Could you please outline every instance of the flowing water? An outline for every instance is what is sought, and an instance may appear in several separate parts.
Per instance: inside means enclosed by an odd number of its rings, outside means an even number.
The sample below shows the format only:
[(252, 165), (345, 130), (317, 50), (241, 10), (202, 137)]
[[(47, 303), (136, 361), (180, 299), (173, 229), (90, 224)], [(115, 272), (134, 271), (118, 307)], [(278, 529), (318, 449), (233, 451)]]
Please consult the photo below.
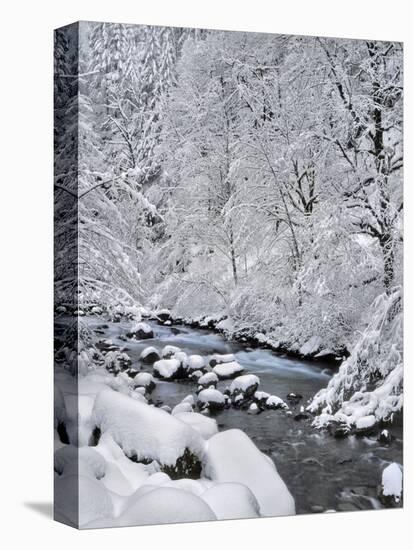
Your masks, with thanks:
[[(190, 328), (183, 326), (173, 327), (161, 326), (154, 322), (149, 322), (154, 332), (154, 338), (141, 341), (129, 340), (125, 342), (118, 338), (130, 328), (131, 322), (108, 323), (97, 317), (87, 317), (87, 325), (93, 329), (105, 322), (110, 327), (96, 338), (108, 338), (127, 352), (133, 363), (137, 365), (140, 352), (147, 346), (153, 346), (159, 349), (168, 344), (177, 346), (189, 354), (209, 355), (213, 353), (233, 353), (246, 372), (259, 376), (261, 390), (285, 399), (291, 391), (304, 397), (295, 408), (291, 406), (293, 415), (289, 416), (280, 410), (263, 412), (257, 415), (250, 415), (246, 411), (232, 408), (223, 411), (215, 416), (220, 430), (239, 428), (245, 431), (262, 452), (270, 456), (295, 499), (297, 513), (304, 513), (328, 510), (347, 510), (381, 508), (377, 493), (383, 468), (391, 462), (402, 463), (402, 434), (400, 428), (390, 430), (396, 439), (388, 446), (378, 443), (376, 438), (351, 436), (344, 439), (337, 439), (311, 427), (311, 419), (296, 421), (294, 415), (320, 388), (325, 387), (337, 366), (284, 357), (265, 349), (252, 349), (239, 343), (226, 341), (221, 335), (208, 330)], [(157, 386), (151, 397), (173, 407), (189, 394), (195, 392), (196, 384), (192, 382), (167, 382), (157, 381)], [(229, 382), (224, 380), (217, 385), (222, 392)], [(151, 371), (151, 367), (144, 366), (143, 370)]]

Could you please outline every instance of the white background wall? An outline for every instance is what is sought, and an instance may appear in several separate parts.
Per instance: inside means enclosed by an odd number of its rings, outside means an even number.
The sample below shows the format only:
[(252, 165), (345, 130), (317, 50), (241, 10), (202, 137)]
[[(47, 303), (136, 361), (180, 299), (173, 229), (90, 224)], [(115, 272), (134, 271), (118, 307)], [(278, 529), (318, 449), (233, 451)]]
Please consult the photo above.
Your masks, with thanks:
[[(405, 131), (407, 158), (405, 194), (410, 207), (412, 195), (410, 180), (412, 166), (410, 142), (412, 135), (412, 35), (408, 1), (390, 0), (301, 0), (253, 0), (246, 2), (239, 0), (154, 0), (147, 1), (99, 0), (17, 1), (2, 2), (0, 44), (0, 114), (1, 160), (0, 169), (1, 277), (0, 387), (1, 427), (0, 540), (3, 548), (22, 548), (34, 545), (43, 548), (162, 548), (230, 549), (295, 548), (338, 550), (351, 547), (357, 549), (406, 548), (408, 544), (409, 516), (412, 498), (406, 495), (404, 511), (363, 512), (228, 522), (78, 532), (50, 521), (49, 517), (33, 510), (33, 502), (46, 508), (52, 497), (52, 250), (52, 28), (81, 19), (201, 27), (405, 41), (406, 91), (406, 120)], [(406, 218), (406, 287), (412, 279), (411, 256), (412, 212)], [(407, 358), (411, 360), (412, 308), (411, 291), (406, 288), (406, 336)], [(409, 429), (406, 433), (405, 490), (411, 485), (409, 471), (412, 445), (408, 443)], [(412, 404), (408, 403), (406, 421), (411, 420)], [(406, 359), (406, 378), (413, 367)]]

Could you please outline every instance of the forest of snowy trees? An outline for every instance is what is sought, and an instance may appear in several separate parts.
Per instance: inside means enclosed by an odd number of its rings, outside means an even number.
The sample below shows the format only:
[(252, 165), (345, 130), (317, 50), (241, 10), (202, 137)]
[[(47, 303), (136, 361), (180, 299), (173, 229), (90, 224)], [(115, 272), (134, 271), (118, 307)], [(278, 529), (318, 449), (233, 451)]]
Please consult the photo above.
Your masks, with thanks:
[[(140, 306), (151, 312), (166, 308), (185, 322), (206, 322), (232, 336), (253, 338), (276, 349), (311, 357), (317, 354), (348, 357), (326, 389), (320, 391), (310, 406), (320, 426), (329, 421), (373, 415), (377, 421), (391, 419), (394, 412), (402, 410), (402, 252), (403, 84), (402, 45), (397, 43), (92, 23), (81, 23), (77, 33), (56, 32), (56, 156), (58, 163), (55, 187), (59, 210), (56, 301), (65, 305), (73, 295), (78, 311), (96, 305), (114, 314)], [(79, 241), (70, 239), (79, 227)], [(73, 168), (73, 154), (77, 155), (78, 169)], [(79, 275), (79, 292), (72, 291)]]

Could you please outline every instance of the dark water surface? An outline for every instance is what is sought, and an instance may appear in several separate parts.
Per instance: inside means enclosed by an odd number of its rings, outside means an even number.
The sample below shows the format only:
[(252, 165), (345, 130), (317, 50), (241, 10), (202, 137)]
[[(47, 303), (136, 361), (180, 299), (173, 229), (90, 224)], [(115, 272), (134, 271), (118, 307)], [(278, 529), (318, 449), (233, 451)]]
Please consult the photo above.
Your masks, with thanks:
[[(402, 442), (400, 432), (389, 430), (397, 437), (390, 446), (381, 445), (373, 438), (351, 436), (344, 439), (336, 439), (311, 427), (311, 419), (299, 421), (294, 420), (294, 415), (321, 388), (326, 386), (335, 366), (279, 356), (268, 350), (251, 349), (238, 343), (228, 342), (220, 335), (210, 331), (185, 327), (168, 327), (149, 322), (154, 331), (154, 338), (141, 341), (129, 340), (125, 342), (119, 339), (131, 326), (130, 322), (112, 323), (104, 321), (101, 317), (86, 317), (85, 321), (92, 330), (103, 323), (110, 325), (103, 335), (96, 335), (96, 339), (110, 338), (114, 344), (125, 348), (133, 364), (139, 363), (138, 359), (141, 352), (146, 346), (153, 346), (159, 349), (168, 344), (177, 346), (189, 354), (209, 355), (213, 353), (234, 353), (238, 362), (244, 366), (246, 372), (256, 374), (260, 379), (260, 390), (285, 398), (290, 391), (304, 396), (295, 408), (291, 408), (293, 415), (289, 416), (282, 411), (267, 411), (257, 415), (250, 415), (246, 411), (230, 408), (215, 416), (220, 429), (239, 428), (245, 431), (260, 449), (273, 459), (280, 474), (295, 498), (297, 513), (304, 513), (326, 510), (346, 510), (383, 508), (377, 498), (377, 488), (381, 481), (381, 471), (390, 462), (402, 463)], [(172, 407), (189, 394), (195, 392), (196, 384), (191, 382), (158, 382), (152, 398)], [(218, 389), (223, 391), (230, 381), (219, 382)], [(151, 367), (144, 366), (143, 370), (151, 371)]]

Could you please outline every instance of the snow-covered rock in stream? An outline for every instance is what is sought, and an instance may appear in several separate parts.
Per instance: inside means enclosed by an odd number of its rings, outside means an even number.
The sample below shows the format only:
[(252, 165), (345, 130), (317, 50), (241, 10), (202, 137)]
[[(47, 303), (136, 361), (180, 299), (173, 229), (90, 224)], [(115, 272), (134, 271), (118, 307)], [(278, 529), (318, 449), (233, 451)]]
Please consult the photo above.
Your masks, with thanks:
[(178, 347), (171, 345), (167, 345), (162, 349), (161, 356), (162, 354), (162, 358), (167, 359), (171, 358), (173, 355), (179, 352), (181, 352), (181, 349)]
[(242, 394), (246, 397), (252, 397), (257, 390), (260, 382), (259, 378), (256, 375), (248, 374), (247, 375), (237, 376), (232, 382), (230, 386), (230, 392), (233, 397), (238, 394)]
[(145, 388), (145, 390), (149, 393), (150, 393), (155, 389), (156, 385), (155, 381), (153, 377), (150, 373), (143, 372), (139, 372), (133, 379), (133, 380), (132, 384), (134, 388), (138, 388), (140, 387)]
[(256, 391), (253, 396), (253, 397), (256, 402), (260, 407), (264, 408), (265, 404), (267, 400), (270, 396), (270, 394), (266, 392), (262, 391)]
[(238, 362), (234, 361), (229, 362), (221, 363), (213, 367), (213, 372), (217, 375), (219, 379), (227, 379), (234, 378), (242, 373), (244, 369)]
[(200, 391), (197, 398), (198, 402), (198, 406), (202, 408), (207, 407), (211, 411), (218, 411), (224, 408), (226, 403), (226, 399), (224, 395), (219, 391), (211, 388), (212, 389), (205, 389)]
[(202, 376), (198, 378), (198, 385), (202, 387), (202, 389), (204, 389), (212, 387), (216, 388), (218, 381), (219, 380), (217, 375), (213, 372), (209, 372), (202, 375)]
[(185, 378), (187, 374), (186, 370), (178, 359), (173, 358), (171, 359), (163, 359), (155, 362), (153, 366), (154, 375), (161, 379), (170, 381), (173, 380)]
[(93, 421), (97, 429), (103, 434), (108, 433), (121, 448), (125, 455), (138, 462), (157, 461), (168, 474), (180, 475), (198, 467), (198, 463), (204, 452), (204, 443), (198, 432), (161, 409), (153, 407), (111, 390), (103, 390), (96, 398), (93, 410)]
[(179, 412), (175, 414), (176, 418), (192, 427), (195, 430), (206, 440), (218, 433), (218, 429), (216, 420), (208, 417), (202, 414), (194, 412)]
[(401, 504), (403, 489), (403, 473), (400, 467), (397, 463), (393, 462), (383, 470), (382, 475), (381, 488), (380, 486), (379, 496), (380, 500), (387, 506), (397, 506)]
[(148, 364), (153, 364), (153, 363), (161, 358), (159, 351), (154, 347), (153, 346), (149, 346), (144, 349), (140, 354), (139, 358), (143, 363)]
[(232, 354), (212, 354), (209, 361), (209, 366), (214, 367), (219, 364), (232, 362), (235, 361), (235, 356)]
[(265, 400), (265, 406), (266, 408), (275, 410), (278, 409), (288, 409), (288, 405), (280, 398), (278, 396), (272, 395)]
[(279, 475), (273, 462), (259, 450), (245, 433), (238, 429), (230, 429), (215, 435), (208, 440), (207, 450), (204, 462), (204, 474), (215, 482), (233, 482), (242, 484), (249, 488), (254, 495), (259, 505), (261, 514), (265, 516), (275, 516), (295, 514), (295, 505), (294, 500), (285, 484)]
[(108, 371), (116, 373), (125, 370), (131, 366), (131, 359), (127, 353), (117, 350), (112, 351), (108, 351), (104, 358), (104, 366)]
[(392, 441), (394, 438), (388, 429), (383, 429), (378, 435), (377, 440), (381, 443), (387, 445), (389, 445)]
[(259, 407), (258, 406), (254, 401), (253, 403), (251, 403), (248, 409), (248, 414), (250, 414), (254, 415), (259, 413), (260, 411)]
[(126, 509), (116, 520), (115, 525), (120, 526), (146, 525), (155, 524), (165, 524), (185, 522), (191, 522), (210, 521), (218, 518), (207, 503), (199, 497), (188, 491), (170, 487), (151, 487), (146, 493), (130, 497), (131, 503), (127, 505)]
[(198, 370), (202, 370), (205, 366), (205, 360), (202, 356), (198, 355), (190, 355), (187, 360), (187, 368), (189, 372), (197, 371)]
[(145, 339), (149, 339), (154, 337), (154, 333), (150, 325), (144, 322), (137, 322), (132, 325), (131, 329), (127, 332), (126, 337), (140, 340)]
[(259, 517), (259, 505), (256, 498), (250, 489), (242, 483), (225, 482), (219, 483), (208, 489), (201, 494), (201, 498), (209, 505), (216, 515), (218, 519), (242, 519)]

